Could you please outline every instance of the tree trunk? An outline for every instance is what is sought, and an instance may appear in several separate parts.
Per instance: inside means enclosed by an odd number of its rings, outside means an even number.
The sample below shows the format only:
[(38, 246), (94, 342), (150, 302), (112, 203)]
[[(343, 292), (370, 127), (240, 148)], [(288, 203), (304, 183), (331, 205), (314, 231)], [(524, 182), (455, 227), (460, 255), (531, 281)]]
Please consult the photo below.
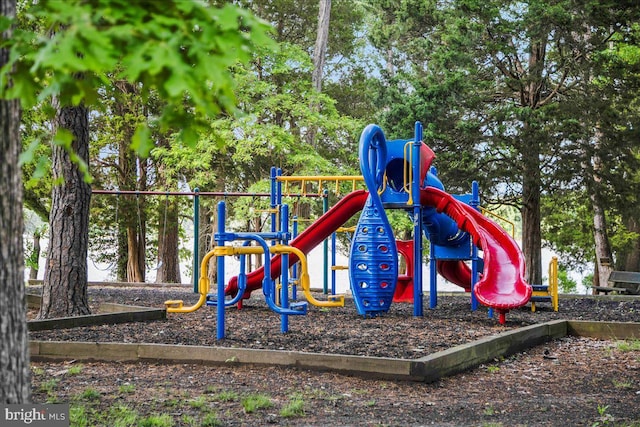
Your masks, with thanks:
[[(119, 282), (123, 282), (127, 281), (127, 271), (128, 255), (127, 250), (128, 246), (127, 231), (127, 227), (120, 222), (116, 224), (117, 230), (117, 241), (116, 280)], [(116, 196), (118, 197), (118, 202), (120, 202), (120, 196)]]
[(536, 142), (529, 145), (529, 151), (523, 152), (524, 168), (523, 172), (522, 209), (523, 230), (522, 231), (522, 249), (525, 260), (526, 271), (525, 276), (525, 280), (531, 284), (542, 284), (541, 232), (540, 225), (541, 218), (540, 201), (540, 171), (538, 151)]
[[(117, 276), (119, 280), (125, 280), (129, 282), (144, 282), (146, 265), (144, 255), (146, 248), (145, 242), (146, 238), (146, 215), (144, 215), (144, 205), (139, 196), (134, 197), (124, 197), (119, 208), (119, 229), (118, 266)], [(120, 92), (118, 96), (118, 101), (114, 106), (115, 114), (122, 118), (117, 130), (121, 137), (118, 147), (118, 172), (117, 177), (119, 190), (143, 190), (144, 183), (138, 172), (142, 175), (142, 167), (138, 170), (138, 160), (129, 146), (135, 130), (137, 118), (141, 116), (138, 106), (134, 101), (136, 90), (134, 86), (124, 81), (114, 83)]]
[[(18, 161), (21, 148), (19, 125), (21, 118), (20, 105), (17, 100), (0, 100), (0, 195), (0, 238), (2, 242), (0, 249), (0, 342), (0, 404), (19, 404), (28, 403), (31, 397), (28, 340), (26, 318), (26, 303), (24, 281), (24, 264), (22, 234), (24, 229), (22, 208), (23, 204), (23, 186), (21, 180), (22, 173)], [(0, 0), (0, 15), (7, 17), (15, 17), (16, 7), (14, 0)], [(8, 52), (2, 48), (0, 52), (0, 67), (4, 66), (8, 59)], [(11, 37), (11, 29), (2, 34), (3, 39)]]
[[(607, 231), (605, 209), (600, 196), (601, 179), (600, 174), (603, 168), (602, 161), (597, 154), (593, 156), (591, 176), (592, 176), (592, 188), (589, 192), (592, 205), (593, 215), (595, 252), (596, 258), (595, 263), (597, 263), (594, 274), (594, 286), (607, 286), (608, 278), (613, 269), (613, 264), (612, 253)], [(598, 129), (594, 137), (596, 153), (599, 148), (603, 135)]]
[[(133, 224), (127, 227), (127, 251), (128, 255), (127, 260), (127, 281), (133, 283), (144, 282), (146, 269), (141, 266), (146, 265), (144, 254), (146, 250), (146, 223), (143, 224), (142, 219), (142, 208), (137, 206), (139, 218), (137, 224)], [(136, 203), (141, 203), (138, 199)]]
[(323, 69), (325, 60), (329, 30), (331, 5), (331, 0), (320, 0), (319, 5), (318, 26), (318, 30), (314, 49), (313, 60), (314, 67), (312, 75), (312, 84), (314, 89), (318, 92), (322, 92), (322, 87)]
[[(522, 248), (525, 259), (525, 280), (531, 284), (542, 284), (542, 262), (541, 215), (541, 187), (542, 183), (540, 169), (540, 145), (537, 128), (525, 117), (522, 136), (523, 142), (520, 149), (523, 162), (522, 215), (523, 223), (523, 231)], [(540, 107), (541, 97), (541, 91), (544, 86), (544, 78), (543, 74), (546, 55), (546, 38), (531, 41), (528, 62), (529, 81), (521, 93), (521, 106), (534, 110)]]
[(33, 251), (31, 256), (33, 263), (30, 268), (29, 275), (29, 280), (33, 280), (37, 279), (39, 269), (38, 268), (38, 262), (40, 257), (41, 249), (40, 240), (41, 234), (40, 236), (40, 231), (36, 231), (33, 235)]
[[(630, 246), (630, 248), (626, 255), (623, 267), (622, 269), (626, 271), (640, 271), (640, 237), (637, 237)], [(629, 218), (626, 222), (628, 230), (635, 233), (640, 236), (640, 224), (636, 218)]]
[[(327, 47), (330, 20), (331, 0), (319, 0), (318, 30), (313, 55), (313, 62), (314, 66), (312, 74), (312, 85), (316, 92), (320, 93), (322, 90), (323, 71)], [(311, 125), (306, 136), (307, 142), (312, 146), (316, 147), (316, 141), (317, 127)], [(313, 112), (318, 112), (320, 108), (319, 104), (313, 103), (310, 107)]]
[[(91, 190), (77, 161), (72, 160), (69, 150), (55, 144), (52, 148), (52, 174), (54, 182), (61, 182), (53, 187), (49, 228), (50, 232), (50, 239), (44, 279), (41, 309), (38, 317), (42, 319), (90, 314), (87, 296), (87, 262), (89, 213)], [(73, 139), (70, 150), (88, 165), (89, 141), (88, 109), (83, 105), (72, 107), (60, 107), (54, 98), (54, 104), (57, 109), (57, 115), (54, 122), (54, 130), (65, 129), (72, 133)]]
[(156, 283), (181, 283), (180, 267), (179, 262), (179, 201), (175, 198), (165, 204), (161, 204), (159, 209), (158, 246), (158, 267), (156, 279)]
[(593, 212), (594, 232), (595, 251), (597, 267), (596, 270), (597, 274), (594, 274), (594, 286), (607, 286), (608, 278), (613, 269), (612, 256), (606, 228), (606, 220), (604, 210), (597, 196), (592, 193), (591, 198)]

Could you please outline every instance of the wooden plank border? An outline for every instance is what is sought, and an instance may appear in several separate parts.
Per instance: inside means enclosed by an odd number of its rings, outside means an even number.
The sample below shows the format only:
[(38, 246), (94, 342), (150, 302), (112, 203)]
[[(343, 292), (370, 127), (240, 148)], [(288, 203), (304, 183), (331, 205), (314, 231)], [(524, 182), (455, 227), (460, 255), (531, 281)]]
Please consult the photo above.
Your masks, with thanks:
[(458, 373), (499, 357), (503, 357), (559, 337), (565, 336), (567, 332), (567, 321), (554, 321), (505, 332), (417, 359), (402, 359), (301, 352), (217, 347), (156, 344), (58, 342), (31, 341), (30, 346), (31, 355), (34, 360), (49, 359), (73, 359), (139, 361), (156, 361), (164, 363), (224, 364), (245, 364), (287, 366), (313, 370), (338, 372), (345, 374), (379, 378), (430, 382), (442, 377)]
[[(108, 324), (113, 324), (146, 321), (162, 320), (166, 320), (166, 308), (159, 309), (150, 307), (135, 306), (113, 303), (102, 303), (100, 306), (101, 313), (89, 315), (27, 321), (28, 331), (38, 331), (56, 329), (61, 329)], [(27, 294), (27, 305), (31, 308), (39, 308), (41, 299), (40, 295)]]

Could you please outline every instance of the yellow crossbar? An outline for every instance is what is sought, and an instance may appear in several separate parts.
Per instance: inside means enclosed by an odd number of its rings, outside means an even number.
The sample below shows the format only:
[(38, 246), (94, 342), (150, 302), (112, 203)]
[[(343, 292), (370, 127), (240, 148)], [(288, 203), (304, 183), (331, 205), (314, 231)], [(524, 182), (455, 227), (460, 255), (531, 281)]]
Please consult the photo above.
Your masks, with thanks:
[[(277, 181), (283, 182), (285, 183), (284, 194), (290, 195), (289, 186), (299, 182), (301, 188), (300, 193), (304, 195), (309, 194), (314, 194), (321, 195), (325, 188), (322, 184), (335, 183), (335, 193), (340, 195), (340, 183), (345, 182), (352, 182), (352, 191), (356, 191), (358, 182), (364, 182), (364, 178), (360, 175), (348, 176), (309, 176), (280, 176), (276, 177)], [(318, 188), (317, 193), (306, 193), (306, 183), (312, 183), (317, 184)]]

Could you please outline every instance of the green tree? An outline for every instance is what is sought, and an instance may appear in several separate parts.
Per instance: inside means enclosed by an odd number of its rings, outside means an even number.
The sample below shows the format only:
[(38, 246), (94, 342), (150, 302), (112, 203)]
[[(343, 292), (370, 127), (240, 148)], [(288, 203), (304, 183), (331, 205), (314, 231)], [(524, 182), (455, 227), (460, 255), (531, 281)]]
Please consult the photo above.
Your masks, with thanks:
[[(26, 320), (26, 300), (24, 286), (24, 268), (22, 234), (24, 228), (22, 211), (23, 195), (19, 157), (21, 146), (19, 129), (21, 112), (19, 101), (0, 99), (0, 150), (2, 157), (0, 164), (0, 188), (2, 196), (0, 200), (0, 233), (2, 237), (3, 249), (0, 253), (0, 278), (3, 284), (0, 288), (0, 308), (2, 312), (0, 319), (0, 339), (3, 343), (0, 349), (0, 401), (4, 404), (17, 404), (29, 402), (31, 396), (29, 376), (28, 338)], [(14, 0), (0, 0), (0, 31), (3, 41), (13, 36), (9, 21), (16, 15), (16, 5)], [(0, 67), (4, 67), (10, 60), (9, 51), (0, 44)]]
[[(266, 25), (256, 19), (249, 13), (229, 4), (216, 8), (195, 2), (146, 3), (133, 5), (121, 0), (97, 0), (92, 2), (74, 3), (43, 1), (33, 5), (29, 15), (48, 24), (54, 35), (47, 38), (25, 30), (8, 40), (12, 51), (11, 60), (0, 72), (0, 79), (5, 82), (10, 74), (13, 84), (2, 86), (2, 97), (19, 98), (27, 107), (57, 96), (62, 106), (94, 105), (100, 96), (100, 89), (109, 83), (105, 73), (114, 72), (121, 79), (140, 86), (143, 100), (154, 93), (165, 102), (157, 120), (160, 128), (180, 128), (180, 139), (192, 144), (207, 122), (206, 118), (225, 112), (233, 114), (235, 110), (232, 78), (229, 69), (239, 61), (248, 61), (255, 46), (269, 44)], [(132, 148), (145, 155), (151, 148), (148, 122), (138, 123), (132, 138)], [(75, 139), (57, 138), (70, 146), (79, 141)], [(83, 168), (86, 163), (76, 156), (76, 164)], [(57, 283), (62, 287), (73, 286), (68, 283)]]
[[(425, 123), (427, 141), (436, 151), (440, 173), (448, 189), (471, 177), (480, 181), (484, 200), (519, 205), (523, 219), (523, 249), (528, 270), (527, 279), (532, 283), (540, 283), (542, 278), (541, 254), (542, 236), (540, 227), (542, 198), (550, 189), (557, 188), (568, 174), (558, 175), (557, 169), (571, 169), (583, 184), (584, 171), (579, 170), (581, 160), (589, 161), (582, 152), (576, 159), (576, 146), (586, 147), (567, 133), (570, 115), (564, 113), (592, 90), (593, 56), (607, 47), (613, 34), (624, 33), (638, 9), (629, 3), (612, 5), (593, 1), (585, 8), (570, 1), (550, 1), (518, 2), (461, 0), (453, 2), (419, 2), (411, 0), (372, 1), (379, 14), (378, 22), (392, 24), (375, 26), (378, 36), (371, 39), (374, 45), (389, 58), (383, 74), (385, 84), (380, 92), (381, 105), (386, 105), (381, 121), (396, 135), (407, 130), (416, 119)], [(583, 120), (585, 109), (571, 117), (583, 141), (593, 141), (596, 107), (591, 107), (588, 121)]]

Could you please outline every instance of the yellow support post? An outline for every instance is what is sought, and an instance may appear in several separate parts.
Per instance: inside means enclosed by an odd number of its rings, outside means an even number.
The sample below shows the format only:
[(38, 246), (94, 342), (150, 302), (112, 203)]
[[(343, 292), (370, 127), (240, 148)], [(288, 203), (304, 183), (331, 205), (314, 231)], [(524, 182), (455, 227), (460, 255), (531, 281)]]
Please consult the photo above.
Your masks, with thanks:
[(550, 263), (549, 268), (549, 291), (551, 295), (552, 301), (552, 306), (554, 311), (558, 311), (559, 307), (558, 294), (558, 261), (557, 257), (553, 257)]
[(558, 258), (553, 256), (549, 264), (549, 282), (548, 286), (539, 286), (533, 285), (534, 289), (532, 293), (531, 307), (531, 311), (535, 313), (536, 307), (536, 303), (535, 299), (541, 297), (546, 300), (548, 298), (551, 302), (553, 310), (557, 312), (559, 308), (558, 295)]
[(210, 258), (215, 255), (215, 248), (206, 254), (203, 259), (201, 265), (201, 275), (198, 284), (199, 300), (192, 306), (184, 307), (184, 303), (183, 300), (168, 300), (164, 302), (167, 312), (172, 313), (184, 313), (193, 312), (200, 308), (205, 303), (207, 295), (209, 291), (210, 282), (208, 278), (208, 263)]

